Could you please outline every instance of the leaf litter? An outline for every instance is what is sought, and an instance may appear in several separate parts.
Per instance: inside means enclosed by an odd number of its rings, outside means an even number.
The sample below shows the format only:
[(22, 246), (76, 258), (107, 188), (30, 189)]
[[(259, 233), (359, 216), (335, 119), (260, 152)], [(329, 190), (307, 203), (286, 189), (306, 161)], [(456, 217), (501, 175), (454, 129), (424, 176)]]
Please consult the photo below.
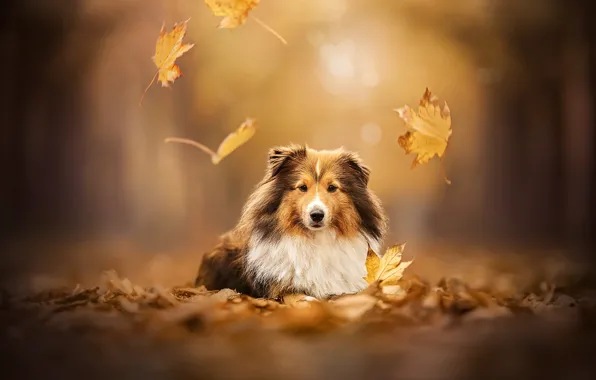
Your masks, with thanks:
[[(389, 286), (376, 279), (365, 289), (359, 293), (320, 299), (300, 297), (278, 300), (254, 298), (229, 289), (210, 291), (203, 287), (177, 286), (167, 288), (158, 286), (142, 287), (111, 270), (103, 273), (100, 284), (90, 288), (77, 287), (71, 290), (64, 289), (37, 294), (11, 301), (9, 309), (35, 311), (43, 321), (66, 329), (84, 326), (102, 329), (146, 330), (155, 333), (176, 331), (180, 333), (240, 333), (249, 329), (294, 334), (318, 334), (346, 328), (395, 328), (417, 326), (446, 327), (477, 319), (491, 319), (523, 314), (538, 314), (555, 307), (553, 301), (561, 297), (568, 303), (574, 299), (566, 295), (553, 296), (554, 286), (542, 286), (537, 293), (522, 295), (516, 298), (504, 297), (487, 289), (474, 289), (457, 278), (446, 278), (433, 285), (415, 276), (391, 279)], [(395, 269), (400, 265), (395, 259), (404, 247), (399, 245), (388, 250), (392, 255), (385, 260)]]
[[(124, 378), (134, 372), (138, 377), (155, 375), (157, 369), (186, 378), (211, 378), (308, 379), (338, 377), (348, 379), (362, 378), (364, 373), (384, 377), (391, 373), (399, 373), (401, 378), (429, 378), (444, 372), (444, 366), (432, 366), (443, 355), (448, 355), (447, 363), (455, 365), (477, 362), (479, 350), (494, 342), (510, 339), (512, 343), (502, 352), (505, 356), (514, 348), (541, 339), (548, 345), (552, 336), (560, 337), (559, 352), (568, 354), (565, 343), (570, 340), (569, 319), (549, 318), (549, 311), (560, 311), (563, 306), (555, 306), (558, 298), (563, 303), (574, 300), (552, 284), (541, 284), (530, 292), (514, 295), (485, 287), (473, 287), (458, 278), (447, 277), (432, 283), (406, 271), (404, 277), (391, 279), (389, 286), (376, 280), (360, 293), (317, 299), (298, 295), (280, 300), (254, 298), (229, 289), (213, 291), (187, 283), (169, 287), (143, 286), (111, 270), (103, 273), (94, 286), (51, 289), (20, 298), (2, 291), (2, 318), (11, 353), (18, 349), (22, 358), (32, 358), (33, 347), (46, 347), (42, 353), (51, 360), (43, 364), (42, 354), (37, 361), (40, 373), (74, 371), (80, 361), (98, 363), (86, 365), (85, 370)], [(489, 363), (502, 354), (486, 348)], [(465, 377), (455, 375), (451, 378), (483, 378), (479, 375)], [(65, 362), (54, 362), (58, 355), (67, 358)], [(567, 304), (567, 311), (579, 309)], [(395, 266), (395, 257), (386, 259)], [(333, 368), (347, 370), (338, 373)]]

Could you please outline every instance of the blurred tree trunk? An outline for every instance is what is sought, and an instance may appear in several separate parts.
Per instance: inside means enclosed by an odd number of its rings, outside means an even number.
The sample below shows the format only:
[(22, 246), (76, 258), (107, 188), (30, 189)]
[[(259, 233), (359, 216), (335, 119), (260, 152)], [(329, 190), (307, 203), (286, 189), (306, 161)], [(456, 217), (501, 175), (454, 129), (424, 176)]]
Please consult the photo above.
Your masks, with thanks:
[[(592, 7), (588, 0), (565, 2), (554, 0), (548, 3), (555, 11), (549, 21), (529, 22), (512, 12), (508, 1), (493, 10), (492, 22), (478, 30), (478, 25), (465, 26), (451, 25), (453, 36), (466, 45), (480, 67), (487, 67), (498, 74), (499, 80), (485, 85), (487, 102), (484, 141), (479, 142), (486, 150), (483, 166), (487, 173), (484, 184), (477, 187), (483, 194), (483, 206), (456, 227), (450, 217), (465, 199), (461, 197), (440, 207), (438, 211), (438, 232), (446, 237), (485, 243), (538, 244), (549, 247), (565, 245), (584, 252), (593, 247), (596, 212), (596, 149), (595, 113), (596, 105), (596, 28), (590, 15)], [(485, 44), (489, 35), (504, 42), (507, 47), (506, 58), (501, 60), (490, 52)], [(485, 35), (475, 39), (470, 35)]]
[(593, 21), (589, 19), (589, 4), (585, 1), (577, 1), (579, 7), (568, 8), (569, 19), (567, 23), (565, 51), (563, 62), (565, 71), (563, 77), (564, 86), (565, 116), (566, 125), (564, 139), (565, 162), (566, 166), (565, 177), (566, 192), (564, 201), (566, 205), (565, 224), (567, 241), (575, 248), (581, 251), (589, 250), (590, 240), (594, 241), (590, 231), (594, 223), (594, 187), (593, 179), (595, 162), (594, 149), (595, 144), (594, 117), (594, 79), (595, 62), (593, 61), (594, 39)]
[[(591, 242), (590, 246), (593, 250), (596, 246), (596, 24), (594, 21), (592, 12), (587, 11), (583, 13), (588, 41), (588, 66), (590, 71), (589, 76), (589, 87), (591, 92), (590, 97), (589, 109), (591, 110), (591, 128), (592, 133), (591, 160), (591, 169), (589, 174), (589, 187), (590, 201), (588, 207), (590, 211), (590, 218), (588, 232)], [(589, 0), (585, 0), (586, 8), (593, 9)]]
[[(51, 168), (55, 167), (57, 156), (44, 151), (43, 166), (39, 173), (29, 173), (27, 163), (27, 138), (30, 131), (28, 124), (31, 113), (43, 111), (38, 107), (43, 107), (48, 113), (40, 122), (47, 125), (60, 110), (46, 105), (35, 106), (36, 100), (46, 101), (48, 97), (43, 92), (47, 87), (46, 67), (64, 39), (63, 27), (69, 24), (67, 20), (50, 20), (29, 14), (21, 7), (11, 8), (12, 17), (8, 16), (3, 35), (10, 36), (9, 50), (4, 50), (11, 59), (6, 61), (8, 65), (13, 64), (6, 72), (11, 73), (11, 86), (3, 90), (6, 107), (2, 118), (4, 126), (2, 157), (3, 172), (8, 181), (5, 192), (2, 197), (3, 209), (3, 231), (9, 234), (15, 233), (25, 226), (35, 222), (48, 206), (60, 207), (53, 194), (57, 187), (57, 181), (52, 176)], [(64, 123), (57, 123), (51, 131), (54, 136), (64, 135)], [(47, 205), (35, 203), (35, 199), (40, 199), (33, 194), (43, 192)], [(49, 98), (56, 100), (61, 96), (57, 93), (52, 93)]]
[(24, 1), (2, 10), (2, 50), (7, 58), (2, 61), (3, 72), (7, 73), (1, 110), (2, 130), (0, 156), (0, 166), (6, 182), (0, 193), (1, 217), (1, 234), (10, 237), (23, 233), (38, 232), (75, 232), (83, 226), (92, 227), (95, 222), (88, 202), (84, 202), (85, 151), (84, 102), (81, 85), (91, 66), (97, 41), (111, 25), (109, 20), (81, 20), (80, 2), (73, 0), (62, 0), (49, 3), (38, 1)]

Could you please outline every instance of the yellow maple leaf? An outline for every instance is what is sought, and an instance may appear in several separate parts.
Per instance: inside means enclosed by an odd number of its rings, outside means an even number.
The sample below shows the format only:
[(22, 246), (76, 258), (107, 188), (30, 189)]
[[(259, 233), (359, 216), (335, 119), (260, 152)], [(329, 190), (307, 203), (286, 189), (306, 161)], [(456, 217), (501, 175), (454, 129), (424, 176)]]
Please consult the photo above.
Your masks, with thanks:
[(366, 260), (367, 275), (364, 279), (370, 284), (378, 281), (380, 286), (392, 285), (396, 285), (400, 279), (401, 279), (406, 268), (410, 266), (413, 260), (407, 261), (402, 261), (402, 254), (405, 247), (405, 243), (400, 245), (395, 245), (387, 249), (385, 253), (381, 258), (373, 251), (369, 249)]
[(175, 23), (171, 32), (167, 33), (163, 24), (156, 44), (155, 54), (152, 59), (158, 69), (152, 80), (145, 90), (144, 95), (156, 79), (162, 84), (162, 87), (169, 87), (170, 82), (173, 82), (182, 75), (180, 68), (175, 62), (177, 58), (181, 57), (185, 53), (189, 51), (195, 44), (186, 44), (182, 42), (186, 34), (188, 20), (181, 23)]
[(172, 137), (164, 139), (166, 143), (173, 142), (187, 144), (195, 147), (210, 155), (214, 165), (218, 164), (224, 158), (230, 154), (239, 147), (244, 144), (254, 136), (257, 127), (254, 119), (247, 118), (240, 126), (237, 130), (229, 134), (220, 144), (216, 152), (202, 144), (193, 140), (182, 138)]
[[(418, 165), (426, 163), (436, 155), (441, 158), (443, 157), (450, 137), (452, 133), (451, 126), (451, 119), (450, 110), (446, 102), (442, 108), (441, 108), (437, 97), (431, 94), (428, 87), (422, 97), (417, 111), (415, 111), (407, 105), (401, 108), (395, 110), (406, 124), (408, 129), (406, 133), (398, 138), (398, 144), (405, 150), (406, 154), (413, 153), (417, 155), (412, 163), (412, 169)], [(445, 178), (446, 182), (450, 183), (449, 179)]]
[(367, 275), (365, 279), (368, 284), (370, 284), (377, 281), (377, 275), (380, 263), (380, 259), (377, 255), (370, 247), (367, 253), (366, 263)]
[[(260, 0), (205, 0), (206, 5), (211, 9), (212, 13), (216, 16), (223, 17), (218, 26), (218, 28), (235, 28), (245, 23), (249, 15), (249, 12), (258, 5)], [(278, 38), (282, 43), (287, 44), (287, 41), (277, 32), (265, 23), (256, 17), (252, 16), (250, 17), (262, 27)]]
[(250, 11), (258, 5), (260, 0), (205, 0), (206, 5), (209, 7), (215, 16), (224, 17), (218, 26), (220, 28), (235, 28), (245, 23), (246, 20)]
[(169, 87), (169, 82), (173, 82), (182, 75), (179, 66), (175, 63), (176, 59), (180, 57), (194, 46), (194, 44), (183, 44), (182, 41), (186, 34), (188, 20), (180, 24), (176, 23), (171, 32), (167, 33), (163, 24), (156, 45), (156, 50), (155, 54), (152, 58), (158, 69), (158, 81), (165, 87)]

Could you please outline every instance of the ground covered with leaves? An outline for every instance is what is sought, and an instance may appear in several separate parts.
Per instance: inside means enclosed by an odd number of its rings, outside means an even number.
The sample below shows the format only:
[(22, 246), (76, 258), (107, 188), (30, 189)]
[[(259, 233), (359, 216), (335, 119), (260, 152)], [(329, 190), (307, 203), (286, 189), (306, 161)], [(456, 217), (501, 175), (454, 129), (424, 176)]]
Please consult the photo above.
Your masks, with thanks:
[(194, 287), (148, 288), (136, 285), (108, 270), (98, 286), (91, 288), (59, 289), (19, 297), (4, 292), (1, 299), (2, 353), (10, 377), (27, 378), (43, 376), (102, 378), (304, 379), (404, 378), (470, 379), (487, 378), (592, 378), (595, 335), (592, 330), (594, 304), (592, 296), (570, 296), (544, 283), (534, 292), (510, 296), (483, 289), (473, 289), (457, 279), (444, 279), (433, 285), (415, 277), (404, 278), (399, 284), (380, 287), (376, 282), (359, 294), (342, 296), (323, 301), (253, 299), (229, 289), (214, 291)]

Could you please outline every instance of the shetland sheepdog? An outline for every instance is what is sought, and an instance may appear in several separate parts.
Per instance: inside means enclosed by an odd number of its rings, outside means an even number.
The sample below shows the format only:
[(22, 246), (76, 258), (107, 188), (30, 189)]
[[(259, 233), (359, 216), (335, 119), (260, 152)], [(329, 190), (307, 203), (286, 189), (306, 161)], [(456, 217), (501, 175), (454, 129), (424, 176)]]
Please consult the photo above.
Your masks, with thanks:
[(211, 252), (204, 255), (195, 282), (195, 286), (203, 285), (210, 290), (229, 288), (254, 297), (278, 298), (291, 294), (299, 294), (317, 298), (325, 298), (336, 295), (357, 292), (367, 287), (365, 262), (369, 247), (378, 254), (387, 226), (387, 218), (379, 200), (368, 187), (370, 171), (357, 154), (343, 150), (315, 150), (305, 146), (291, 145), (270, 149), (265, 175), (245, 204), (240, 220), (235, 228), (221, 237), (220, 242)]

